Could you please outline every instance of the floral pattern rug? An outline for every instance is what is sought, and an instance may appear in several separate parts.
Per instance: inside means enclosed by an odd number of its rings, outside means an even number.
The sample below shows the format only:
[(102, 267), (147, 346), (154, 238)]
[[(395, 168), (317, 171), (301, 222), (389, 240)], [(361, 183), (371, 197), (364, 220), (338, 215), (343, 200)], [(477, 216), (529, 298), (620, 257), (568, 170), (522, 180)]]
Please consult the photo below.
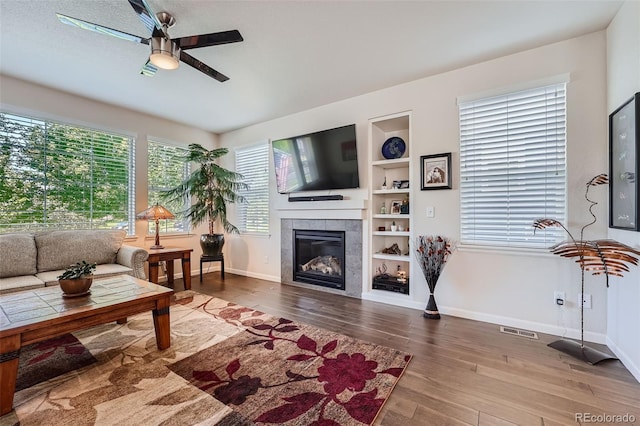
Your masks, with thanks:
[(126, 324), (111, 323), (74, 333), (83, 346), (94, 356), (97, 362), (19, 391), (14, 398), (14, 411), (0, 418), (0, 425), (69, 425), (88, 424), (111, 425), (242, 425), (265, 424), (318, 425), (354, 425), (371, 424), (410, 360), (410, 355), (328, 331), (273, 316), (219, 299), (189, 291), (176, 294), (178, 300), (171, 308), (171, 348), (157, 351), (151, 313), (130, 317)]

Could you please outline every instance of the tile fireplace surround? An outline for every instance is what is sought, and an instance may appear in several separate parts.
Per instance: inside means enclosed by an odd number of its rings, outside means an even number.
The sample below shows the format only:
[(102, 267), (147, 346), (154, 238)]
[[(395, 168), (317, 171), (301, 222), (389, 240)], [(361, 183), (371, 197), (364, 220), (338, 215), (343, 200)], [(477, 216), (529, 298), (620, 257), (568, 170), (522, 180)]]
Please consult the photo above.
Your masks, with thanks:
[[(354, 219), (283, 219), (281, 221), (281, 277), (282, 283), (322, 291), (361, 298), (363, 277), (362, 272), (363, 242), (362, 244), (363, 221)], [(345, 290), (338, 290), (311, 284), (293, 281), (293, 229), (302, 230), (345, 231)]]

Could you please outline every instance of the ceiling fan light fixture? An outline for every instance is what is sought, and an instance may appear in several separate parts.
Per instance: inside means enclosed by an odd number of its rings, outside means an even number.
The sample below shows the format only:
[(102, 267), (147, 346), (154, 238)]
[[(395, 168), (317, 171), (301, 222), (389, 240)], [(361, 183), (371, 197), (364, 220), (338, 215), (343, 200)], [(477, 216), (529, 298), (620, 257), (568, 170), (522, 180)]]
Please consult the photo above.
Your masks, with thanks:
[(153, 37), (151, 40), (151, 54), (149, 59), (151, 63), (159, 68), (169, 70), (177, 69), (179, 67), (180, 47), (175, 43), (162, 37)]

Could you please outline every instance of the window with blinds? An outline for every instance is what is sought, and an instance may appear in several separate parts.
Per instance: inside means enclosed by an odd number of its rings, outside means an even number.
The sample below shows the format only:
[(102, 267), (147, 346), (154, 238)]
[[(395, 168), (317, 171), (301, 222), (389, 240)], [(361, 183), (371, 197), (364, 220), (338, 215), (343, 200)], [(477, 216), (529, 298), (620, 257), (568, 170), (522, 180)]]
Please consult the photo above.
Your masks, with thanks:
[(2, 177), (0, 181), (0, 232), (31, 231), (46, 229), (125, 229), (133, 234), (135, 216), (134, 171), (134, 158), (133, 141), (131, 137), (87, 128), (0, 112), (0, 169)]
[[(148, 144), (148, 202), (149, 206), (159, 203), (175, 215), (177, 219), (167, 220), (161, 220), (159, 224), (161, 233), (189, 233), (189, 222), (183, 214), (190, 206), (190, 201), (187, 197), (182, 202), (176, 201), (167, 201), (163, 196), (163, 191), (176, 187), (189, 176), (191, 164), (184, 159), (188, 149), (149, 139)], [(150, 234), (155, 234), (155, 222), (150, 220), (148, 230)]]
[(236, 204), (237, 226), (241, 233), (269, 235), (269, 144), (265, 142), (257, 145), (235, 149), (235, 171), (244, 177), (244, 182), (248, 185), (248, 189), (239, 192), (248, 202)]
[(460, 124), (460, 198), (461, 240), (462, 244), (526, 247), (547, 247), (563, 238), (562, 229), (554, 228), (533, 233), (532, 222), (538, 218), (550, 218), (565, 222), (566, 211), (566, 82), (467, 102), (461, 102), (459, 106)]

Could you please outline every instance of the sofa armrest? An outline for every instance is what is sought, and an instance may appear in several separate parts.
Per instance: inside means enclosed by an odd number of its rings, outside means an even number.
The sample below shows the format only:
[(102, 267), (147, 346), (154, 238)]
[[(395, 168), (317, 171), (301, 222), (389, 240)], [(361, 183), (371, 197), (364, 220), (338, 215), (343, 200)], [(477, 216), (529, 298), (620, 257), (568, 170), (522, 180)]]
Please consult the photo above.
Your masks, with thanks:
[(148, 252), (142, 248), (126, 245), (122, 245), (117, 254), (117, 263), (133, 269), (133, 276), (137, 278), (146, 280), (146, 277), (144, 268), (144, 264), (148, 257)]

